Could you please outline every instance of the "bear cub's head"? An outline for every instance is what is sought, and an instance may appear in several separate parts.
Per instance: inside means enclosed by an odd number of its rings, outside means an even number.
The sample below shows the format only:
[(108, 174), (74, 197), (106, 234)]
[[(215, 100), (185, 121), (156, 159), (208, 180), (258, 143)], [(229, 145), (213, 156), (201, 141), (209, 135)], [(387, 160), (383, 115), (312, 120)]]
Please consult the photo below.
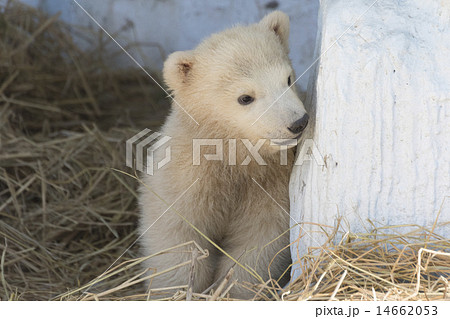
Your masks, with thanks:
[(295, 76), (289, 57), (289, 17), (278, 10), (265, 17), (258, 23), (247, 26), (237, 26), (213, 35), (206, 39), (195, 50), (172, 53), (165, 62), (163, 72), (165, 81), (177, 103), (173, 107), (173, 112), (183, 112), (177, 104), (181, 105), (201, 126), (213, 127), (215, 132), (221, 132), (222, 137), (236, 137), (252, 139), (294, 139), (299, 137), (307, 124), (308, 116), (302, 103), (298, 97), (294, 86)]

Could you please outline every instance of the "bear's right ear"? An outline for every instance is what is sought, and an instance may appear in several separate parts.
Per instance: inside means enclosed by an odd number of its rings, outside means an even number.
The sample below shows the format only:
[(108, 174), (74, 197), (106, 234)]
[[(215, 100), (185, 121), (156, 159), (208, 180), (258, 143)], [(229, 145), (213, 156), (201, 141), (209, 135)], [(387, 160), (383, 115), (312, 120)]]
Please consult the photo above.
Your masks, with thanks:
[(275, 11), (265, 16), (260, 22), (259, 24), (275, 33), (279, 39), (284, 48), (289, 52), (289, 17), (284, 13), (280, 11)]
[(194, 64), (194, 55), (192, 51), (179, 51), (173, 53), (169, 55), (164, 64), (163, 71), (163, 75), (164, 79), (170, 90), (175, 90), (179, 88), (183, 85), (187, 83), (191, 75)]

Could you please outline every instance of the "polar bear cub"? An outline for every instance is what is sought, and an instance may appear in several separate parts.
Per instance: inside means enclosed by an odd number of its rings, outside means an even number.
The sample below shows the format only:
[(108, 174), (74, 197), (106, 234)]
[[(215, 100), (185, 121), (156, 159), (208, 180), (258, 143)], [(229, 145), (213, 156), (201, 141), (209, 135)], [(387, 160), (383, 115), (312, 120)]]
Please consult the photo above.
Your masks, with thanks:
[[(295, 75), (288, 55), (289, 17), (281, 12), (272, 12), (258, 23), (247, 26), (237, 26), (209, 37), (193, 50), (172, 53), (165, 62), (163, 71), (164, 79), (174, 99), (171, 112), (160, 132), (170, 138), (171, 161), (151, 175), (144, 176), (139, 199), (141, 214), (140, 222), (141, 244), (145, 255), (150, 255), (192, 240), (209, 252), (209, 257), (196, 261), (193, 291), (200, 293), (224, 276), (234, 266), (233, 280), (238, 280), (230, 291), (231, 297), (248, 298), (254, 295), (250, 285), (265, 282), (270, 279), (280, 280), (279, 285), (286, 283), (285, 275), (290, 264), (289, 241), (289, 207), (288, 184), (294, 156), (293, 147), (307, 124), (308, 116), (293, 86)], [(170, 251), (148, 259), (146, 267), (162, 273), (149, 281), (150, 289), (183, 286), (189, 282), (191, 252), (184, 246), (175, 252)], [(165, 272), (169, 268), (183, 263), (184, 266)], [(165, 155), (155, 152), (155, 157)]]

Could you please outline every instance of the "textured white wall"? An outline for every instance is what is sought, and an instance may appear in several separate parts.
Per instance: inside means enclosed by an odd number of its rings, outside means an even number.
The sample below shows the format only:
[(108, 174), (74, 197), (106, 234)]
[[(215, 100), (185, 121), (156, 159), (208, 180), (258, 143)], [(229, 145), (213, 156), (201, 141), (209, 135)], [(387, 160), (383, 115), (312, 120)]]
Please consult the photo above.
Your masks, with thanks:
[[(370, 0), (321, 0), (317, 54), (324, 53), (316, 69), (308, 95), (316, 113), (316, 120), (309, 133), (325, 160), (326, 166), (318, 166), (314, 160), (294, 168), (291, 180), (291, 216), (308, 232), (291, 251), (294, 259), (305, 254), (308, 247), (321, 245), (325, 238), (320, 228), (310, 223), (334, 226), (337, 216), (343, 216), (342, 231), (356, 232), (371, 229), (368, 218), (377, 226), (405, 224), (415, 224), (431, 228), (443, 204), (439, 222), (448, 222), (446, 226), (436, 229), (441, 235), (450, 236), (450, 198), (444, 199), (450, 195), (450, 1), (403, 1), (379, 0), (346, 34), (339, 38), (374, 1)], [(296, 226), (291, 233), (292, 242), (299, 238), (300, 228)]]
[[(204, 37), (238, 23), (246, 24), (256, 22), (273, 9), (270, 4), (278, 3), (277, 9), (285, 12), (291, 17), (291, 57), (296, 71), (298, 75), (302, 74), (309, 66), (312, 61), (317, 25), (318, 0), (249, 0), (243, 1), (235, 0), (86, 0), (77, 0), (108, 32), (115, 33), (129, 21), (133, 24), (133, 28), (122, 34), (116, 39), (123, 45), (135, 41), (145, 43), (158, 43), (166, 55), (174, 51), (193, 49)], [(40, 8), (52, 14), (60, 11), (62, 19), (71, 23), (98, 28), (72, 0), (21, 0), (24, 2)], [(141, 51), (131, 50), (132, 55), (142, 64), (152, 69), (161, 69), (164, 58), (157, 46), (147, 45)], [(128, 65), (132, 63), (127, 56), (123, 55), (117, 60), (117, 65)], [(308, 73), (299, 80), (302, 91), (306, 90), (308, 79)]]

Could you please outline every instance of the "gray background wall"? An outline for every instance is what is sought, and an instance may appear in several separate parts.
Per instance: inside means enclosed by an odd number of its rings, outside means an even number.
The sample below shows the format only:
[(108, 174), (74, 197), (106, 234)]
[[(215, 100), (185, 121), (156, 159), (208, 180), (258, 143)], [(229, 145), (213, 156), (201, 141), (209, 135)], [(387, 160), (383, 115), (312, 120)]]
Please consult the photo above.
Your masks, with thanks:
[[(77, 0), (109, 33), (115, 33), (127, 24), (131, 26), (117, 37), (117, 41), (124, 46), (133, 42), (143, 43), (142, 50), (130, 50), (134, 58), (145, 66), (151, 69), (161, 69), (166, 55), (174, 51), (192, 49), (206, 36), (238, 23), (246, 24), (256, 22), (272, 10), (281, 10), (287, 13), (291, 19), (291, 56), (297, 76), (301, 75), (310, 65), (313, 60), (313, 55), (317, 26), (317, 17), (319, 4), (319, 0), (221, 0), (96, 0)], [(22, 0), (27, 4), (37, 7), (51, 14), (61, 12), (61, 18), (70, 23), (92, 28), (98, 28), (95, 24), (77, 5), (73, 0)], [(127, 66), (134, 63), (124, 54), (117, 59), (117, 66)], [(306, 90), (309, 72), (298, 81), (302, 91)]]

